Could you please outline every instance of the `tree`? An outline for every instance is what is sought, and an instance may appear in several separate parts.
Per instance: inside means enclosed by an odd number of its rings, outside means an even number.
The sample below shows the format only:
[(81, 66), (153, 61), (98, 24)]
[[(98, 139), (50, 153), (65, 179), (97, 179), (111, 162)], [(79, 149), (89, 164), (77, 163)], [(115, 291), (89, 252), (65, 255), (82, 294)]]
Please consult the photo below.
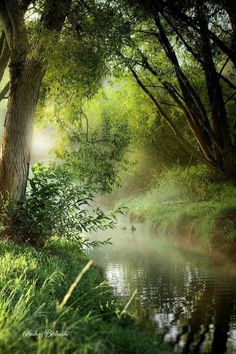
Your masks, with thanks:
[(65, 120), (63, 126), (57, 130), (60, 137), (59, 146), (56, 150), (57, 157), (61, 160), (63, 165), (71, 172), (73, 176), (92, 188), (101, 193), (108, 193), (112, 192), (113, 188), (120, 185), (120, 173), (127, 170), (128, 166), (125, 156), (129, 148), (130, 141), (135, 132), (130, 129), (127, 115), (127, 109), (120, 104), (120, 97), (115, 96), (110, 88), (107, 87), (102, 90), (90, 100), (84, 103), (83, 111), (80, 112), (80, 121), (78, 118), (75, 124), (69, 124)]
[[(2, 31), (0, 43), (1, 54), (0, 63), (0, 80), (9, 61), (10, 79), (10, 88), (2, 148), (2, 155), (0, 175), (0, 189), (4, 195), (9, 194), (13, 201), (17, 202), (23, 199), (25, 191), (30, 161), (30, 148), (34, 114), (38, 100), (54, 100), (59, 107), (62, 103), (72, 104), (78, 108), (81, 96), (91, 97), (100, 85), (102, 76), (107, 71), (106, 60), (118, 46), (120, 34), (125, 30), (119, 20), (119, 16), (114, 16), (112, 8), (106, 3), (98, 1), (62, 0), (6, 0), (1, 2), (0, 9), (0, 20), (2, 27)], [(5, 86), (0, 96), (4, 96), (9, 86)]]
[[(224, 70), (230, 60), (235, 67), (234, 24), (234, 19), (230, 12), (233, 5), (229, 8), (229, 2), (223, 2), (219, 7), (219, 2), (197, 1), (188, 1), (180, 0), (173, 2), (160, 1), (155, 3), (141, 0), (137, 2), (126, 1), (131, 12), (130, 20), (132, 24), (132, 30), (128, 45), (124, 46), (120, 56), (124, 63), (131, 71), (137, 83), (152, 101), (158, 111), (169, 126), (184, 149), (192, 155), (208, 164), (229, 178), (235, 178), (236, 168), (236, 137), (231, 125), (232, 118), (227, 107), (228, 102), (235, 97), (236, 85), (225, 75)], [(188, 126), (189, 132), (194, 136), (196, 144), (184, 136), (178, 125), (168, 113), (160, 100), (161, 91), (166, 91), (167, 104), (175, 104), (182, 112), (182, 116)], [(193, 74), (196, 68), (198, 77), (204, 77), (204, 86), (199, 90), (197, 77)], [(218, 63), (224, 61), (220, 70)], [(127, 5), (123, 13), (127, 13)], [(220, 26), (216, 21), (220, 18)], [(228, 96), (228, 88), (232, 90)], [(164, 61), (164, 68), (160, 60)], [(160, 53), (166, 54), (164, 58)], [(123, 1), (121, 6), (125, 6)]]
[(4, 127), (4, 132), (2, 146), (2, 153), (0, 177), (0, 184), (1, 190), (5, 196), (8, 192), (12, 200), (16, 202), (20, 201), (24, 196), (28, 174), (30, 159), (30, 149), (34, 114), (38, 99), (40, 86), (47, 66), (47, 59), (37, 58), (37, 53), (43, 50), (44, 45), (43, 41), (48, 33), (54, 33), (54, 39), (58, 41), (60, 32), (63, 26), (71, 4), (71, 0), (62, 1), (52, 0), (45, 0), (43, 4), (42, 16), (37, 20), (37, 36), (31, 39), (27, 29), (26, 19), (24, 15), (26, 11), (34, 2), (28, 1), (23, 1), (11, 0), (9, 1), (2, 1), (0, 7), (1, 22), (3, 30), (1, 36), (2, 49), (1, 60), (1, 68), (0, 73), (3, 73), (9, 61), (10, 79), (10, 89), (7, 112)]

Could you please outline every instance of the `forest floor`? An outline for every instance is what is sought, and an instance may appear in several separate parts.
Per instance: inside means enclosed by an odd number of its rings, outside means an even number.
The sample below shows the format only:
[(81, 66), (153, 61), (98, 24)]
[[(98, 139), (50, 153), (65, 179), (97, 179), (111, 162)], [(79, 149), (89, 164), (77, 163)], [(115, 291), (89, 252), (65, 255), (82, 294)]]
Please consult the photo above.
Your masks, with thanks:
[(125, 304), (119, 303), (104, 280), (104, 276), (101, 269), (93, 265), (88, 269), (74, 289), (70, 287), (81, 272), (88, 260), (75, 244), (61, 241), (46, 249), (40, 251), (26, 245), (19, 245), (1, 240), (0, 247), (0, 264), (1, 268), (0, 285), (1, 292), (0, 301), (0, 353), (32, 353), (43, 354), (47, 353), (112, 354), (133, 353), (137, 354), (170, 353), (169, 348), (159, 342), (154, 334), (142, 330), (139, 324), (124, 311)]
[(128, 209), (127, 215), (131, 221), (147, 222), (156, 233), (167, 236), (187, 244), (197, 244), (208, 252), (216, 253), (221, 252), (235, 256), (236, 254), (236, 187), (229, 182), (215, 181), (210, 181), (201, 167), (197, 166), (188, 171), (181, 169), (176, 169), (163, 174), (158, 180), (155, 185), (150, 187), (147, 191), (121, 199), (117, 204), (119, 206), (126, 206)]

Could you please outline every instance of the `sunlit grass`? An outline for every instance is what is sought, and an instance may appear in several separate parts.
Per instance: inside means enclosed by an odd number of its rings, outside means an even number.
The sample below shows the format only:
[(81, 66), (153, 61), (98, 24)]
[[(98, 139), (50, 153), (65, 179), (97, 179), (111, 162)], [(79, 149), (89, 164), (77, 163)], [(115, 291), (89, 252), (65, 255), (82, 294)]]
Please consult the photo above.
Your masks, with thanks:
[[(39, 251), (27, 246), (4, 242), (0, 243), (0, 265), (1, 269), (0, 286), (0, 353), (61, 353), (97, 353), (101, 354), (120, 353), (168, 353), (166, 347), (158, 343), (153, 335), (141, 331), (127, 313), (122, 314), (125, 304), (119, 304), (113, 297), (110, 289), (104, 281), (103, 272), (98, 268), (93, 266), (89, 269), (83, 267), (87, 264), (87, 260), (74, 245), (61, 241), (60, 245), (55, 246), (49, 250)], [(76, 279), (77, 282), (64, 301), (70, 287)]]
[[(122, 200), (119, 205), (128, 206), (128, 215), (132, 220), (145, 221), (150, 224), (154, 228), (165, 233), (169, 232), (173, 234), (180, 233), (185, 229), (185, 238), (187, 233), (192, 233), (192, 237), (199, 241), (210, 250), (216, 240), (218, 248), (221, 242), (222, 249), (229, 249), (236, 241), (236, 187), (229, 183), (217, 181), (211, 182), (207, 176), (207, 170), (200, 167), (195, 167), (189, 171), (179, 168), (172, 171), (168, 171), (162, 175), (151, 189), (137, 196)], [(228, 217), (229, 213), (232, 216)]]

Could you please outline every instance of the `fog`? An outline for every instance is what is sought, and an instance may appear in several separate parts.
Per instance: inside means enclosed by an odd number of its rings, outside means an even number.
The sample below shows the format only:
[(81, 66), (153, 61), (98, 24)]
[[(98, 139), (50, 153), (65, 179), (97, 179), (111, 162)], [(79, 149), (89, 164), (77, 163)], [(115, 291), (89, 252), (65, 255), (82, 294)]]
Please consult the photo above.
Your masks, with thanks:
[[(36, 127), (34, 128), (32, 144), (31, 157), (31, 164), (40, 162), (47, 163), (52, 160), (53, 160), (55, 156), (53, 152), (57, 137), (55, 130), (49, 126), (42, 127)], [(6, 112), (6, 101), (0, 102), (0, 138), (2, 142), (3, 129)]]

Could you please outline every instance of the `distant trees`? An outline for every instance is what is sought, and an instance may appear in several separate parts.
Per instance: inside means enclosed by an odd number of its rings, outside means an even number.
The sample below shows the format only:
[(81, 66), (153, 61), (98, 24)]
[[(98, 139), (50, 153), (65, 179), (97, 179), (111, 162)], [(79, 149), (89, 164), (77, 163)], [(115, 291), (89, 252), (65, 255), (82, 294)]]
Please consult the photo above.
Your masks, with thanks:
[[(75, 177), (95, 188), (101, 193), (111, 193), (115, 188), (127, 183), (127, 179), (140, 168), (140, 173), (144, 176), (140, 180), (141, 185), (145, 177), (145, 183), (149, 183), (156, 173), (160, 173), (163, 168), (169, 168), (178, 164), (188, 165), (190, 160), (189, 153), (185, 153), (176, 139), (150, 103), (144, 92), (137, 86), (131, 75), (127, 72), (118, 77), (106, 81), (106, 85), (95, 95), (90, 100), (84, 100), (82, 110), (78, 114), (76, 122), (72, 124), (69, 119), (64, 120), (63, 125), (57, 128), (59, 139), (55, 150), (59, 159), (66, 169), (71, 171)], [(175, 106), (166, 106), (166, 110), (169, 115), (178, 114)], [(74, 115), (70, 108), (66, 107), (60, 111), (60, 115), (65, 117), (66, 114)], [(184, 130), (184, 124), (178, 128)], [(196, 161), (193, 157), (190, 161)]]

